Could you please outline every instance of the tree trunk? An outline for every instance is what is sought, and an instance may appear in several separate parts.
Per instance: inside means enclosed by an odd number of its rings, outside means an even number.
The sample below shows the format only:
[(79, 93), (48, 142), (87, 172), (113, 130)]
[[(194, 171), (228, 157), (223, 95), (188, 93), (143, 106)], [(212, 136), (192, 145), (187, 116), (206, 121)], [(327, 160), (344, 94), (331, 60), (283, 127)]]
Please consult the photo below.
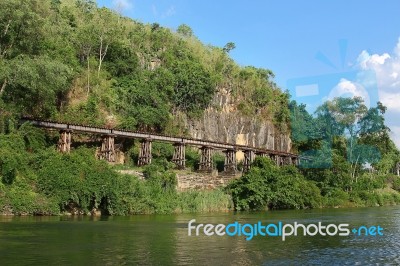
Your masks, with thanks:
[[(7, 52), (7, 50), (8, 50), (12, 47), (13, 43), (12, 41), (11, 43), (8, 47), (8, 49), (5, 45), (3, 50), (1, 44), (0, 47), (0, 55), (3, 59), (4, 58)], [(5, 37), (7, 35), (10, 25), (12, 21), (13, 20), (9, 20), (7, 24), (4, 29), (2, 37)]]
[(9, 20), (6, 26), (5, 27), (4, 31), (3, 32), (3, 37), (5, 37), (6, 36), (9, 29), (10, 25), (12, 21), (13, 20)]
[(355, 163), (354, 164), (354, 169), (352, 175), (352, 180), (356, 179), (355, 180), (355, 182), (356, 184), (358, 180), (357, 179), (356, 177), (355, 179), (356, 166), (358, 162), (360, 155), (358, 155), (358, 156)]
[(90, 60), (88, 55), (87, 57), (87, 96), (89, 96), (90, 86)]
[(87, 96), (89, 95), (90, 89), (90, 55), (92, 46), (90, 45), (83, 45), (82, 50), (81, 50), (86, 58), (87, 64)]
[(7, 84), (7, 79), (5, 79), (0, 89), (0, 97), (4, 91)]
[(98, 79), (100, 74), (102, 63), (107, 52), (109, 44), (107, 44), (103, 52), (103, 37), (101, 37), (100, 40), (99, 58), (98, 73)]

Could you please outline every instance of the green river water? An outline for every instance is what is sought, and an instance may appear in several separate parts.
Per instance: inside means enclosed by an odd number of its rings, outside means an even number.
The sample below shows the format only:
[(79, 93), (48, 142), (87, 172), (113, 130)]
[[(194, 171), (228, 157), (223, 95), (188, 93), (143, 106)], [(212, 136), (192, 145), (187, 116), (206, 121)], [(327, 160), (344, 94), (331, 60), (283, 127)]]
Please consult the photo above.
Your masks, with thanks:
[[(400, 206), (386, 207), (341, 209), (273, 211), (250, 213), (224, 213), (165, 215), (141, 215), (125, 217), (0, 217), (0, 265), (369, 265), (400, 265)], [(237, 221), (241, 223), (256, 223), (260, 221), (264, 224), (281, 222), (286, 223), (296, 222), (305, 224), (316, 223), (331, 224), (348, 223), (350, 229), (364, 225), (369, 226), (380, 225), (383, 229), (383, 236), (361, 236), (351, 233), (347, 236), (291, 236), (284, 241), (279, 237), (257, 236), (247, 242), (244, 236), (188, 236), (188, 222), (192, 219), (196, 219), (196, 223), (228, 224)]]

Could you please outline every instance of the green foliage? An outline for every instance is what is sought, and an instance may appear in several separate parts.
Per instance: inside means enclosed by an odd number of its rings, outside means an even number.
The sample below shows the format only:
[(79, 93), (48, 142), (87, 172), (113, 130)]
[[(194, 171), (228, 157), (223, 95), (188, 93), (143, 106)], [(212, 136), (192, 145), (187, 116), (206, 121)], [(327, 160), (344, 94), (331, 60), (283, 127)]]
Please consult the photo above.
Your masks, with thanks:
[(228, 53), (232, 50), (236, 48), (236, 47), (235, 43), (231, 42), (229, 42), (223, 47), (223, 51), (227, 52)]
[(400, 177), (396, 176), (395, 175), (393, 182), (393, 189), (394, 189), (399, 192), (400, 192)]
[[(236, 45), (231, 42), (221, 48), (203, 44), (196, 38), (188, 25), (182, 24), (175, 33), (157, 23), (146, 25), (121, 16), (105, 8), (98, 8), (95, 1), (89, 0), (2, 0), (0, 6), (0, 204), (15, 213), (56, 214), (67, 209), (69, 204), (74, 203), (84, 212), (99, 208), (111, 214), (156, 213), (225, 209), (230, 206), (229, 197), (220, 191), (179, 193), (175, 189), (176, 179), (169, 161), (173, 151), (171, 145), (154, 144), (154, 165), (145, 168), (146, 182), (133, 177), (116, 174), (107, 164), (94, 160), (93, 150), (81, 148), (68, 155), (54, 153), (54, 141), (47, 139), (42, 131), (25, 124), (17, 130), (18, 120), (22, 114), (81, 123), (157, 132), (184, 132), (183, 125), (176, 116), (178, 110), (193, 118), (199, 117), (210, 104), (217, 89), (229, 90), (241, 114), (271, 121), (285, 134), (290, 123), (295, 150), (314, 158), (309, 162), (302, 162), (301, 173), (290, 167), (278, 168), (270, 162), (258, 159), (250, 172), (230, 185), (229, 189), (237, 209), (290, 208), (305, 208), (318, 206), (322, 204), (326, 206), (340, 206), (350, 201), (357, 205), (399, 202), (397, 194), (375, 193), (392, 183), (394, 189), (399, 189), (398, 180), (392, 176), (395, 165), (400, 161), (400, 154), (389, 136), (389, 131), (384, 122), (385, 107), (380, 103), (368, 109), (360, 98), (337, 98), (322, 105), (313, 116), (307, 113), (305, 106), (289, 101), (290, 94), (281, 91), (273, 81), (274, 75), (271, 70), (237, 65), (228, 54)], [(187, 166), (196, 169), (199, 155), (196, 151), (187, 150)], [(213, 162), (218, 170), (223, 170), (223, 156), (216, 154)], [(137, 146), (130, 150), (129, 159), (136, 161)]]
[(320, 137), (318, 135), (315, 121), (311, 115), (307, 112), (305, 103), (298, 105), (296, 101), (291, 101), (289, 105), (290, 113), (291, 138), (295, 149), (306, 151), (311, 150), (318, 148), (318, 143), (315, 141)]
[(7, 189), (4, 195), (5, 202), (2, 204), (3, 210), (6, 208), (9, 214), (24, 215), (30, 214), (37, 215), (57, 215), (59, 212), (59, 208), (57, 203), (54, 199), (46, 197), (45, 195), (33, 192), (23, 187), (17, 186)]
[(223, 190), (217, 189), (216, 190), (206, 191), (189, 191), (182, 193), (178, 193), (178, 212), (187, 212), (191, 213), (200, 212), (216, 212), (223, 211), (232, 210), (233, 208), (230, 196), (226, 194)]
[(48, 0), (40, 1), (5, 0), (0, 3), (0, 101), (1, 109), (10, 111), (17, 116), (28, 114), (41, 117), (96, 125), (108, 123), (108, 117), (112, 117), (113, 125), (129, 129), (147, 130), (161, 132), (166, 130), (178, 109), (193, 119), (201, 116), (203, 110), (209, 106), (217, 88), (226, 88), (232, 91), (238, 103), (242, 103), (247, 107), (241, 109), (245, 114), (253, 115), (262, 109), (263, 117), (274, 121), (277, 125), (286, 123), (287, 99), (271, 80), (274, 74), (269, 70), (238, 66), (229, 56), (228, 52), (235, 48), (235, 44), (230, 42), (223, 48), (203, 44), (194, 36), (191, 28), (185, 24), (180, 25), (175, 33), (157, 23), (146, 25), (121, 16), (106, 8), (98, 8), (95, 1), (79, 0)]
[(190, 147), (186, 147), (186, 153), (185, 151), (186, 161), (186, 168), (188, 168), (192, 170), (197, 170), (198, 168), (198, 164), (200, 160), (200, 155), (198, 151)]
[(224, 171), (224, 167), (225, 155), (224, 155), (221, 153), (215, 153), (212, 158), (213, 160), (213, 168), (218, 170), (220, 172)]
[(346, 206), (346, 205), (349, 200), (349, 194), (342, 190), (337, 188), (335, 188), (331, 190), (324, 196), (323, 201), (323, 205), (327, 207), (331, 207)]
[(3, 183), (10, 185), (15, 181), (17, 177), (19, 172), (25, 172), (28, 164), (28, 158), (25, 152), (25, 144), (22, 136), (17, 133), (6, 135), (0, 134), (0, 175)]
[(5, 0), (0, 2), (0, 28), (2, 33), (0, 41), (0, 58), (12, 58), (22, 53), (37, 54), (42, 50), (45, 34), (45, 20), (47, 4), (40, 1), (34, 0), (27, 1), (21, 0)]
[(313, 208), (321, 205), (320, 191), (313, 182), (305, 180), (303, 176), (299, 173), (297, 169), (291, 166), (280, 168), (275, 165), (269, 158), (256, 158), (253, 166), (250, 171), (241, 178), (234, 181), (227, 188), (232, 195), (233, 201), (237, 210), (246, 210), (270, 208), (271, 209), (280, 209), (293, 208), (297, 209), (306, 208)]
[(72, 70), (67, 66), (60, 62), (55, 61), (45, 57), (30, 58), (26, 56), (18, 56), (8, 62), (7, 66), (9, 69), (6, 76), (4, 77), (7, 81), (7, 86), (3, 92), (3, 98), (5, 103), (9, 103), (17, 110), (22, 113), (40, 117), (40, 116), (49, 117), (53, 116), (57, 110), (57, 103), (62, 100), (68, 87), (72, 77)]
[(192, 115), (200, 112), (205, 109), (211, 100), (215, 90), (213, 86), (210, 73), (202, 67), (200, 63), (193, 60), (182, 60), (175, 63), (173, 67), (173, 71), (176, 81), (174, 89), (173, 103), (180, 109)]
[(193, 31), (189, 26), (185, 24), (181, 24), (177, 29), (177, 33), (180, 34), (185, 37), (192, 37), (193, 35)]
[(116, 86), (116, 88), (119, 92), (119, 112), (124, 114), (124, 121), (122, 124), (123, 127), (129, 129), (137, 129), (147, 131), (159, 131), (163, 129), (169, 119), (168, 104), (164, 93), (159, 91), (157, 87), (151, 86), (146, 81), (145, 77), (140, 76), (135, 79), (129, 78), (130, 79), (121, 80)]
[(62, 155), (55, 152), (56, 151), (44, 155), (45, 159), (40, 162), (40, 169), (38, 175), (38, 190), (50, 197), (55, 198), (63, 210), (71, 201), (77, 203), (86, 212), (99, 207), (102, 202), (111, 205), (110, 207), (112, 210), (112, 194), (114, 187), (114, 179), (117, 179), (117, 174), (109, 169), (105, 162), (96, 160), (92, 155), (95, 151), (83, 148), (79, 148), (76, 152), (66, 155)]
[(371, 206), (394, 203), (397, 199), (394, 192), (380, 193), (379, 191), (387, 188), (391, 182), (395, 189), (397, 180), (392, 178), (392, 174), (399, 159), (399, 152), (389, 137), (388, 130), (384, 122), (384, 115), (386, 108), (379, 101), (376, 107), (367, 108), (364, 104), (362, 98), (336, 98), (321, 105), (313, 116), (307, 113), (304, 105), (299, 105), (294, 101), (290, 103), (292, 133), (294, 144), (301, 154), (310, 157), (310, 161), (301, 162), (302, 172), (306, 178), (315, 181), (324, 197), (324, 205), (332, 207), (343, 206), (354, 204), (358, 206)]

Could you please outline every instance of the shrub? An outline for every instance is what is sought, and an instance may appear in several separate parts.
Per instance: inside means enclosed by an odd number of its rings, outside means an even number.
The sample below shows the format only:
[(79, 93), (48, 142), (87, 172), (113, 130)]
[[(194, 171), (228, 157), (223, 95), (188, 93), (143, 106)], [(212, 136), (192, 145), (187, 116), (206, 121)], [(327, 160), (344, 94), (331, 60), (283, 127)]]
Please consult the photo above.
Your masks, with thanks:
[(226, 189), (231, 193), (236, 210), (249, 210), (269, 208), (274, 209), (287, 209), (291, 208), (298, 209), (319, 207), (321, 204), (320, 190), (313, 182), (305, 180), (295, 167), (291, 166), (279, 168), (269, 158), (256, 158), (251, 170), (241, 178), (233, 181)]

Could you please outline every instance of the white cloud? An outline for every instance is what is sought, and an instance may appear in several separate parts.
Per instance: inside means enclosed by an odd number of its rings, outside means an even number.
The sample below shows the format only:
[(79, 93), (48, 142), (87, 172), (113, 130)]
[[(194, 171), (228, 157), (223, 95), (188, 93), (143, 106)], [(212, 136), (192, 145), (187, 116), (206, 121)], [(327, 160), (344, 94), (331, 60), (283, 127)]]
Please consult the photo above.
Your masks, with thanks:
[(387, 92), (382, 90), (381, 92), (380, 90), (380, 99), (383, 104), (387, 107), (389, 111), (396, 112), (398, 112), (400, 117), (400, 103), (399, 105), (400, 97), (400, 91), (398, 92)]
[(153, 3), (152, 6), (152, 12), (154, 17), (158, 17), (158, 13), (157, 8)]
[(393, 140), (397, 147), (400, 147), (400, 126), (392, 126), (391, 129), (391, 134), (390, 134)]
[(370, 98), (368, 93), (364, 87), (364, 86), (359, 83), (353, 82), (346, 79), (342, 78), (338, 84), (331, 91), (328, 97), (329, 101), (336, 97), (360, 97), (364, 99), (364, 102), (367, 107), (370, 107)]
[(371, 71), (375, 73), (374, 78), (376, 78), (376, 84), (378, 89), (379, 99), (387, 108), (386, 120), (387, 124), (391, 129), (393, 139), (397, 146), (400, 147), (400, 37), (392, 53), (374, 54), (370, 54), (366, 51), (362, 51), (357, 60), (357, 66), (360, 71), (360, 77), (364, 71)]
[(176, 14), (176, 11), (175, 6), (172, 5), (168, 7), (168, 8), (163, 11), (159, 11), (156, 5), (152, 4), (151, 9), (152, 7), (152, 12), (154, 17), (160, 19), (164, 19), (172, 16)]
[(372, 67), (376, 65), (383, 65), (387, 59), (391, 58), (389, 54), (387, 53), (385, 53), (381, 55), (376, 54), (370, 55), (366, 50), (362, 51), (357, 60), (357, 61), (359, 65), (362, 69), (367, 69)]
[(171, 7), (167, 7), (169, 8), (164, 12), (163, 13), (161, 16), (161, 18), (165, 18), (170, 17), (176, 14), (175, 7), (173, 6), (169, 6)]
[(129, 10), (133, 8), (134, 6), (132, 1), (130, 0), (112, 0), (112, 3), (114, 7), (117, 11), (122, 12), (124, 10)]
[(394, 50), (396, 56), (399, 57), (400, 57), (400, 38), (399, 36), (398, 42), (395, 48), (395, 52)]
[(396, 46), (392, 55), (385, 53), (381, 55), (375, 54), (370, 55), (367, 51), (363, 51), (358, 58), (358, 63), (359, 67), (363, 70), (372, 70), (376, 73), (376, 77), (378, 82), (378, 87), (379, 91), (392, 92), (396, 93), (400, 91), (399, 84), (400, 86), (400, 39)]

